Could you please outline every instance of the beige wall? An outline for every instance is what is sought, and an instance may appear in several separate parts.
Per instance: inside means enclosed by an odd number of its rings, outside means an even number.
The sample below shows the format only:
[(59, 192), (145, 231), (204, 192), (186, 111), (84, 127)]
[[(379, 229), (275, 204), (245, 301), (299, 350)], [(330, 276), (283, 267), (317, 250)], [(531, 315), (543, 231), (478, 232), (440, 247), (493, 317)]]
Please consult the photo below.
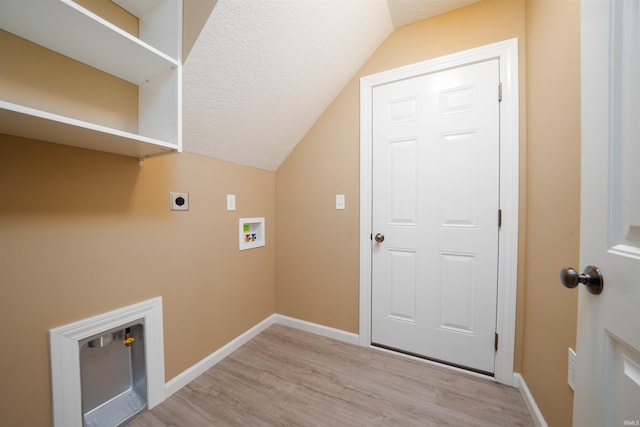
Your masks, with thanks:
[[(54, 144), (0, 135), (0, 181), (3, 190), (0, 199), (0, 321), (5, 335), (0, 346), (0, 426), (51, 426), (51, 392), (47, 333), (48, 329), (160, 295), (163, 299), (166, 381), (172, 378), (275, 312), (275, 173), (190, 154), (172, 154), (147, 160), (141, 168), (137, 159)], [(1, 32), (2, 58), (11, 57), (12, 63), (3, 63), (0, 79), (2, 94), (17, 102), (38, 104), (117, 127), (136, 126), (136, 87)], [(239, 252), (238, 248), (238, 217), (266, 216), (266, 247)], [(189, 212), (169, 212), (169, 191), (190, 192)], [(227, 193), (236, 194), (238, 211), (226, 212)], [(46, 81), (38, 86), (40, 76)]]
[[(469, 7), (398, 29), (390, 35), (320, 118), (276, 173), (276, 198), (278, 245), (276, 254), (277, 312), (353, 332), (358, 332), (358, 272), (359, 257), (357, 241), (359, 228), (359, 77), (470, 48), (515, 37), (520, 40), (521, 156), (519, 268), (515, 370), (522, 372), (550, 426), (571, 425), (572, 393), (566, 384), (567, 347), (575, 345), (577, 293), (568, 292), (559, 285), (557, 276), (561, 265), (578, 263), (578, 211), (566, 207), (579, 205), (579, 52), (578, 33), (579, 13), (577, 1), (525, 0), (486, 0)], [(346, 194), (347, 210), (335, 211), (334, 194)]]
[[(521, 66), (524, 70), (524, 2), (511, 0), (486, 0), (475, 5), (398, 29), (387, 38), (353, 79), (349, 83), (276, 172), (276, 197), (278, 245), (276, 258), (277, 308), (279, 313), (358, 333), (359, 274), (359, 77), (471, 48), (516, 37), (520, 40)], [(346, 211), (335, 211), (335, 194), (346, 194)], [(521, 98), (524, 100), (524, 82), (521, 86)], [(521, 110), (524, 123), (524, 101)]]
[(580, 10), (578, 1), (528, 0), (526, 4), (527, 28), (527, 147), (527, 235), (524, 339), (522, 372), (546, 419), (551, 426), (569, 426), (572, 422), (573, 393), (567, 385), (567, 349), (575, 346), (577, 318), (577, 292), (562, 287), (559, 282), (559, 271), (564, 266), (577, 266), (579, 257), (580, 155)]
[[(47, 333), (51, 328), (157, 296), (163, 296), (166, 381), (171, 379), (274, 312), (274, 248), (275, 244), (274, 173), (189, 154), (174, 154), (146, 160), (141, 168), (136, 159), (0, 135), (0, 181), (3, 185), (3, 195), (0, 199), (0, 321), (5, 332), (0, 358), (0, 425), (50, 426), (50, 380)], [(266, 216), (267, 247), (238, 252), (238, 217)], [(169, 191), (184, 191), (190, 193), (190, 210), (186, 212), (169, 212)], [(226, 212), (226, 193), (237, 194), (238, 211)]]

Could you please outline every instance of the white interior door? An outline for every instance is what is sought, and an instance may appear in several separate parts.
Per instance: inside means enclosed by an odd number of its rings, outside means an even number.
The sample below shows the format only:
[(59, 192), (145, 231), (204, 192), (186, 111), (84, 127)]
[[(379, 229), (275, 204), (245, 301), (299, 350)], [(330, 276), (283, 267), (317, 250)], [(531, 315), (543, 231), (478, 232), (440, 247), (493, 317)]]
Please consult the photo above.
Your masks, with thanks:
[(378, 86), (373, 89), (373, 166), (372, 229), (379, 242), (372, 241), (372, 343), (488, 373), (494, 373), (498, 258), (499, 164), (499, 61), (494, 59)]
[(640, 95), (640, 0), (600, 1), (582, 0), (582, 129), (581, 268), (590, 265), (598, 266), (604, 277), (604, 287), (601, 295), (593, 295), (580, 285), (578, 324), (576, 377), (574, 403), (574, 426), (611, 426), (640, 425), (640, 110), (638, 106)]

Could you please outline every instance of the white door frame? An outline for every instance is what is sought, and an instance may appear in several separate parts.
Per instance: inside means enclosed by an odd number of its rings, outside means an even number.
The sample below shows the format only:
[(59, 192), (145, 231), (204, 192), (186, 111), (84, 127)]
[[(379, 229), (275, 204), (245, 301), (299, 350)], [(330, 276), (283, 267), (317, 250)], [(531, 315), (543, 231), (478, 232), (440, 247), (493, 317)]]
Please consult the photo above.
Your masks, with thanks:
[(497, 320), (496, 330), (499, 335), (499, 348), (496, 354), (495, 381), (509, 385), (515, 385), (513, 367), (515, 340), (518, 240), (519, 166), (519, 106), (518, 83), (518, 39), (503, 41), (360, 78), (360, 315), (359, 328), (360, 346), (371, 346), (371, 278), (372, 171), (372, 96), (374, 86), (490, 59), (499, 59), (502, 88), (502, 101), (500, 105), (500, 207), (502, 211), (502, 225), (499, 235), (499, 254)]

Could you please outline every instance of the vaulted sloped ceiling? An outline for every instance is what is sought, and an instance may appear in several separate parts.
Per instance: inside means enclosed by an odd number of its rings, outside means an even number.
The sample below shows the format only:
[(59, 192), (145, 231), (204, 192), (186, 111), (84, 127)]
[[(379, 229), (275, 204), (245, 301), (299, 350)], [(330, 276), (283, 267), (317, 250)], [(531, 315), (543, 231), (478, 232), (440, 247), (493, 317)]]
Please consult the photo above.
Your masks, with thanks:
[[(183, 150), (268, 170), (276, 170), (326, 108), (385, 38), (396, 28), (473, 3), (480, 0), (218, 0), (209, 2), (213, 9), (207, 20), (185, 4), (185, 37), (195, 40), (192, 47), (188, 39), (183, 50), (187, 53), (183, 69)], [(204, 25), (198, 36), (197, 27)]]

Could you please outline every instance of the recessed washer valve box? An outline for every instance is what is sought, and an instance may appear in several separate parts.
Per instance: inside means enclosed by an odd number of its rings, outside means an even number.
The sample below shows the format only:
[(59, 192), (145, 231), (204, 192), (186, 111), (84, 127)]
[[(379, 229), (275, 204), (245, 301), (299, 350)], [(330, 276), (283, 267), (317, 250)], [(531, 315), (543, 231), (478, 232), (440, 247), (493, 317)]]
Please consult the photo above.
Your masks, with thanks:
[(265, 219), (263, 218), (240, 218), (239, 223), (239, 249), (242, 250), (265, 246)]

